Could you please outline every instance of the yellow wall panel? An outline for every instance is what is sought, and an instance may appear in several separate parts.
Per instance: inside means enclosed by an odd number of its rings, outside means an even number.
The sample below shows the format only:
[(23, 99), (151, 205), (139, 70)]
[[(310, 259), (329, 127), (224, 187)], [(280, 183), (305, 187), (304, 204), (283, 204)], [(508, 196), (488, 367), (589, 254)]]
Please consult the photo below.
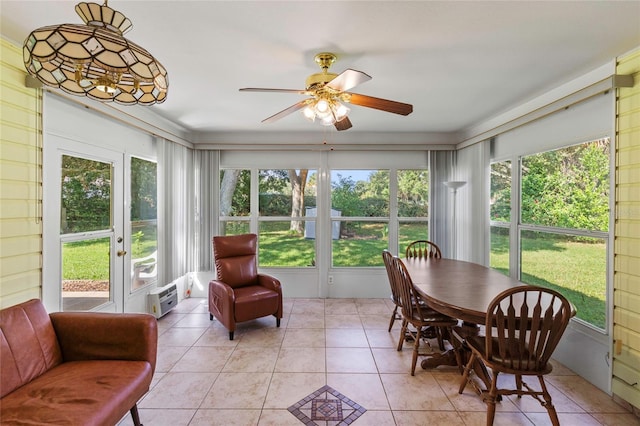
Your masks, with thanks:
[(637, 295), (640, 295), (640, 277), (636, 275), (631, 275), (623, 273), (617, 273), (615, 277), (615, 290), (618, 291), (618, 290)]
[(622, 342), (623, 347), (640, 347), (640, 334), (632, 331), (626, 328), (620, 327), (616, 327), (614, 335), (614, 340)]
[(42, 222), (40, 217), (41, 193), (40, 130), (41, 110), (41, 90), (27, 88), (24, 83), (27, 74), (22, 63), (22, 48), (0, 38), (0, 168), (0, 198), (2, 202), (0, 208), (0, 306), (5, 307), (33, 298), (41, 297)]
[[(41, 267), (40, 255), (35, 256), (30, 254), (15, 256), (9, 256), (5, 257), (4, 253), (0, 259), (0, 269), (2, 269), (2, 275), (8, 276), (31, 270), (38, 269)], [(32, 285), (32, 283), (26, 283), (24, 284)]]
[(616, 214), (614, 256), (614, 336), (622, 342), (622, 353), (614, 352), (612, 389), (615, 395), (640, 409), (640, 323), (640, 256), (640, 216), (639, 212), (640, 200), (640, 158), (640, 48), (618, 60), (617, 74), (634, 75), (634, 87), (617, 89), (616, 150)]
[(0, 251), (3, 257), (8, 257), (33, 253), (40, 253), (42, 249), (42, 240), (37, 236), (30, 236), (26, 237), (0, 238)]
[(637, 145), (636, 141), (640, 138), (640, 129), (636, 130), (637, 129), (630, 129), (624, 132), (620, 132), (618, 136), (618, 147), (621, 151)]

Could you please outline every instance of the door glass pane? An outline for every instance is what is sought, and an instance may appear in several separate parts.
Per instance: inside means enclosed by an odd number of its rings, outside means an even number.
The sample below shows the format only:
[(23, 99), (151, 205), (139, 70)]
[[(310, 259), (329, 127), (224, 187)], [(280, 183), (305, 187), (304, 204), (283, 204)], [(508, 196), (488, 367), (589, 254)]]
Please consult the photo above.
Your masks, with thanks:
[(426, 239), (429, 240), (429, 226), (428, 221), (404, 221), (400, 220), (398, 232), (399, 236), (398, 241), (399, 245), (398, 252), (399, 257), (404, 257), (407, 246), (413, 241)]
[(131, 206), (130, 211), (131, 233), (131, 291), (157, 282), (157, 163), (133, 157), (131, 157)]
[(110, 301), (110, 237), (104, 237), (79, 241), (62, 243), (62, 289), (63, 311), (88, 311)]
[(110, 163), (63, 155), (62, 159), (61, 206), (61, 234), (65, 234), (109, 229), (111, 225), (111, 185), (112, 179), (111, 172), (112, 168)]
[(606, 322), (606, 307), (605, 303), (606, 289), (606, 240), (600, 238), (571, 236), (554, 233), (531, 231), (523, 231), (521, 235), (521, 281), (554, 289), (560, 292), (574, 304), (577, 310), (576, 317), (604, 330)]

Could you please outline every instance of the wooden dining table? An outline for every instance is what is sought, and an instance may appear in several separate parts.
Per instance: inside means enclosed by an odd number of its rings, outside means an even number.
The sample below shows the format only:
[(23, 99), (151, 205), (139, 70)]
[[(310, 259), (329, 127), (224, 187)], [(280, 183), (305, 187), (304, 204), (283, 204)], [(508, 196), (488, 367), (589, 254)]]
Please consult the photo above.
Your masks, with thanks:
[[(503, 291), (518, 286), (524, 286), (525, 284), (498, 271), (475, 263), (457, 260), (437, 258), (408, 258), (402, 260), (406, 266), (415, 288), (418, 293), (432, 309), (463, 321), (462, 325), (458, 329), (459, 334), (451, 339), (452, 349), (443, 353), (434, 353), (424, 358), (421, 363), (423, 369), (434, 368), (441, 365), (458, 365), (459, 358), (466, 363), (466, 351), (462, 341), (465, 335), (476, 334), (480, 329), (479, 325), (485, 325), (486, 310), (490, 302)], [(477, 374), (487, 386), (488, 380), (485, 369), (479, 365)]]

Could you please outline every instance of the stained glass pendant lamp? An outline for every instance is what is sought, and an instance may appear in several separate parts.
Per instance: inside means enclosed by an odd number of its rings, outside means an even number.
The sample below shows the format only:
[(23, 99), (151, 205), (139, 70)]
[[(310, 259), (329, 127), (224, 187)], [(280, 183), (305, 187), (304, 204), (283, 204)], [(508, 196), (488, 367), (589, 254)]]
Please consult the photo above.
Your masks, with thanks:
[(58, 88), (73, 95), (86, 96), (99, 101), (108, 102), (114, 101), (121, 104), (130, 105), (134, 104), (151, 105), (164, 102), (167, 96), (169, 83), (166, 69), (145, 49), (123, 37), (124, 33), (131, 29), (132, 22), (120, 12), (110, 8), (105, 0), (103, 5), (81, 2), (74, 8), (85, 24), (61, 24), (39, 28), (31, 32), (24, 42), (23, 57), (26, 69), (33, 76), (46, 85)]

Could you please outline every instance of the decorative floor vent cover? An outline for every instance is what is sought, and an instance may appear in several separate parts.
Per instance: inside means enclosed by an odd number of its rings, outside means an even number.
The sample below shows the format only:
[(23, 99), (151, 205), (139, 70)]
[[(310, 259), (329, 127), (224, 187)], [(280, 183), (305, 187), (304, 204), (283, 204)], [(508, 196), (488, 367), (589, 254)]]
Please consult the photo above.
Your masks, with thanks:
[(303, 423), (308, 426), (330, 426), (349, 425), (366, 412), (365, 408), (335, 390), (329, 386), (325, 385), (288, 408), (291, 413)]

